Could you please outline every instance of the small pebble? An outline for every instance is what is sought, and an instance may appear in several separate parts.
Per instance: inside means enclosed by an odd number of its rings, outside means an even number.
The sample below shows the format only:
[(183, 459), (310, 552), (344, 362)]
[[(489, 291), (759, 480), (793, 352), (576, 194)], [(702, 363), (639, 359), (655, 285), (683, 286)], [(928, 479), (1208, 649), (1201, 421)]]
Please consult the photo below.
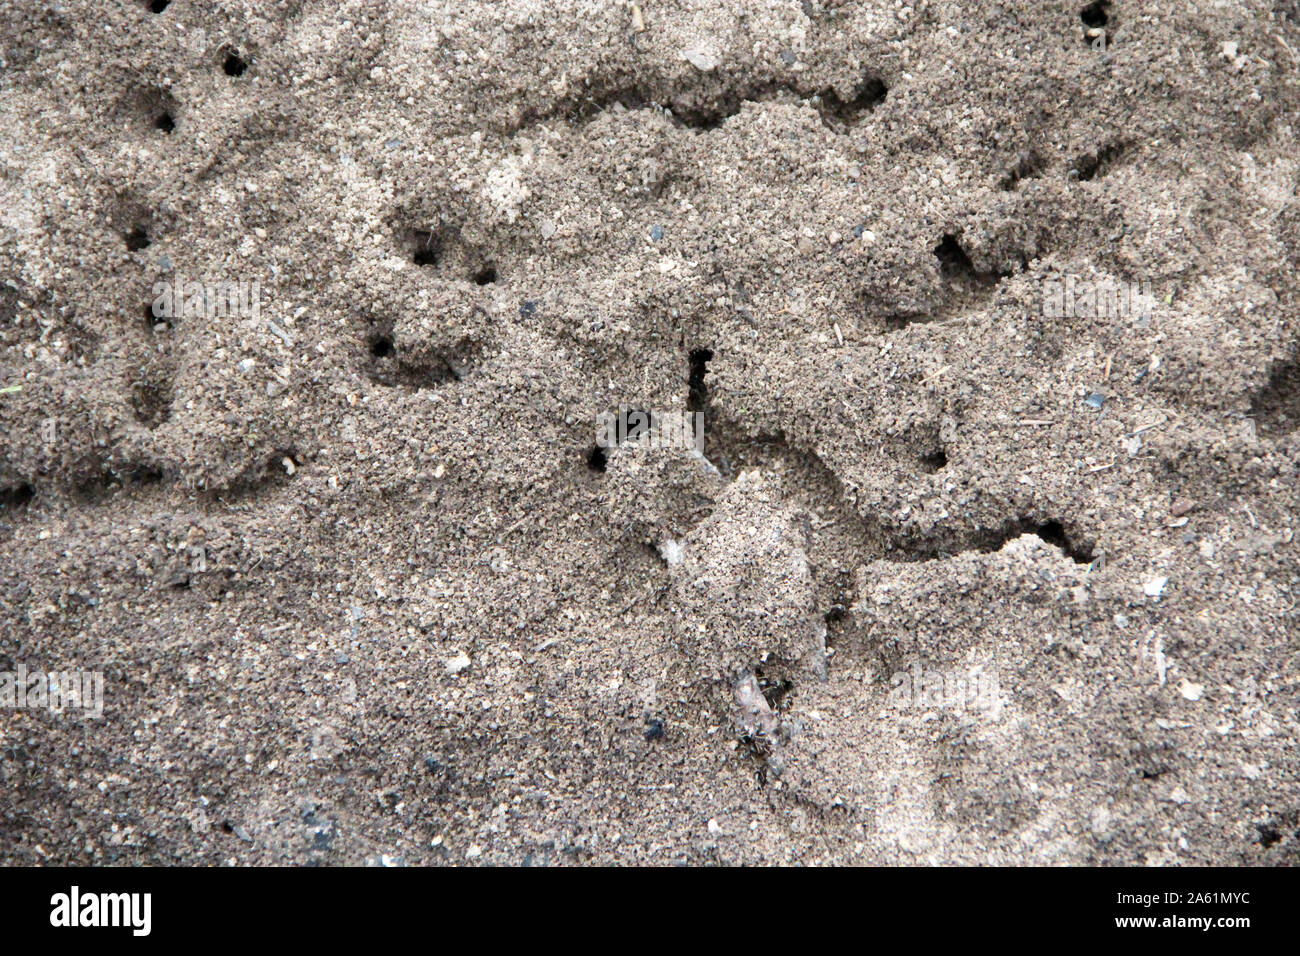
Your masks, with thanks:
[(1169, 579), (1165, 576), (1159, 576), (1153, 578), (1146, 582), (1143, 589), (1146, 596), (1151, 597), (1157, 597), (1161, 595)]
[(663, 227), (657, 224), (650, 228), (650, 236), (653, 241), (657, 242), (663, 238)]
[(708, 51), (697, 47), (693, 47), (682, 52), (682, 56), (697, 69), (703, 72), (710, 72), (717, 68), (719, 64), (717, 57)]

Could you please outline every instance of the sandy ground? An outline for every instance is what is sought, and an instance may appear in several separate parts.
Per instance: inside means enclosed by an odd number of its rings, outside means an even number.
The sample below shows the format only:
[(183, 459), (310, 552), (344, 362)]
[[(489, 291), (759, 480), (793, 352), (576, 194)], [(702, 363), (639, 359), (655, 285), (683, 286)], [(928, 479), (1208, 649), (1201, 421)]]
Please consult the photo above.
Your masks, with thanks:
[[(0, 862), (113, 864), (816, 863), (1276, 864), (1300, 862), (1296, 523), (1300, 408), (1296, 115), (1300, 6), (1289, 1), (1100, 4), (682, 0), (585, 2), (0, 0), (0, 670), (102, 672), (103, 716), (31, 706), (0, 708)], [(621, 408), (704, 414), (703, 454), (638, 441), (596, 449), (596, 416)], [(244, 308), (154, 309), (158, 287), (184, 282), (258, 283)], [(1052, 307), (1067, 278), (1075, 292), (1118, 282), (1151, 298)]]

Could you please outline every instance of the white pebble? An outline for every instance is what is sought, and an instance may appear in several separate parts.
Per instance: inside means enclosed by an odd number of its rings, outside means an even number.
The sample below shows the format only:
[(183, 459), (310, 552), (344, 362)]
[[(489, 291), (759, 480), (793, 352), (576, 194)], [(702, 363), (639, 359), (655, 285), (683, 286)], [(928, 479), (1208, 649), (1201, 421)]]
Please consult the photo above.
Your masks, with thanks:
[(682, 54), (685, 59), (702, 72), (710, 72), (718, 67), (719, 62), (716, 56), (709, 51), (696, 47), (684, 50)]
[(1143, 589), (1147, 597), (1157, 597), (1161, 595), (1169, 579), (1165, 576), (1157, 576), (1146, 582)]

